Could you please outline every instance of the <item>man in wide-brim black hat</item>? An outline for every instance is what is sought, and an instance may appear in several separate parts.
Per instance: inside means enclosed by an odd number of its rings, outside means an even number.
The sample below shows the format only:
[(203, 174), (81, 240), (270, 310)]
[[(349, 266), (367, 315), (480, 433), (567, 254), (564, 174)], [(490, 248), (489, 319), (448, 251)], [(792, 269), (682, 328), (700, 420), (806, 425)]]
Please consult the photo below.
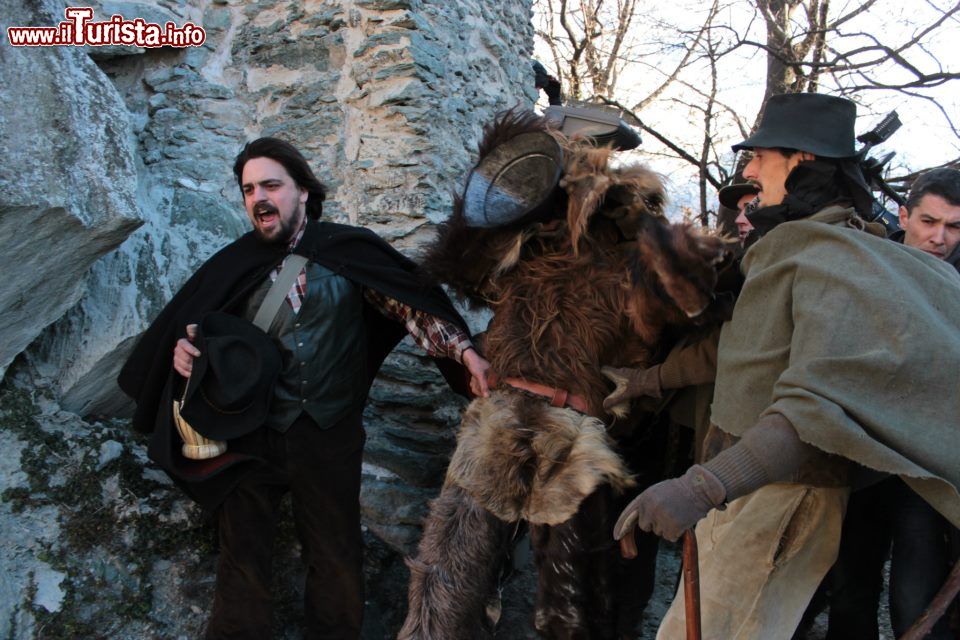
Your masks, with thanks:
[[(674, 540), (694, 525), (700, 549), (700, 576), (703, 637), (774, 640), (791, 638), (812, 595), (836, 557), (841, 526), (852, 477), (863, 467), (900, 477), (952, 523), (960, 524), (960, 467), (955, 463), (960, 444), (960, 378), (943, 373), (960, 371), (960, 280), (950, 266), (926, 253), (888, 241), (879, 226), (867, 224), (859, 214), (869, 213), (870, 195), (854, 155), (855, 104), (842, 98), (812, 94), (772, 96), (756, 133), (733, 148), (754, 152), (743, 174), (759, 188), (760, 208), (750, 216), (757, 233), (741, 262), (745, 280), (731, 320), (722, 327), (718, 351), (716, 386), (703, 464), (692, 466), (684, 476), (654, 485), (639, 495), (622, 514), (614, 533), (619, 539), (636, 525)], [(684, 609), (682, 590), (661, 624), (658, 639), (684, 638)]]
[[(193, 275), (146, 331), (118, 377), (121, 388), (137, 400), (134, 427), (152, 433), (148, 454), (194, 499), (217, 514), (220, 544), (215, 596), (206, 638), (271, 638), (271, 559), (281, 496), (290, 491), (296, 528), (307, 570), (305, 593), (306, 638), (359, 638), (363, 605), (359, 495), (364, 434), (361, 417), (369, 387), (384, 358), (408, 332), (436, 361), (453, 386), (465, 391), (468, 370), (472, 392), (485, 395), (487, 363), (472, 346), (465, 324), (439, 286), (428, 286), (416, 275), (415, 265), (367, 229), (319, 221), (325, 190), (299, 151), (286, 141), (263, 137), (244, 146), (233, 167), (253, 230), (218, 252)], [(203, 436), (227, 439), (227, 452), (205, 460), (186, 459), (182, 453), (171, 410), (174, 397), (183, 399), (183, 414)], [(273, 282), (280, 276), (292, 253), (305, 257), (265, 335), (244, 322), (254, 319)], [(193, 339), (192, 326), (199, 324), (199, 335)]]

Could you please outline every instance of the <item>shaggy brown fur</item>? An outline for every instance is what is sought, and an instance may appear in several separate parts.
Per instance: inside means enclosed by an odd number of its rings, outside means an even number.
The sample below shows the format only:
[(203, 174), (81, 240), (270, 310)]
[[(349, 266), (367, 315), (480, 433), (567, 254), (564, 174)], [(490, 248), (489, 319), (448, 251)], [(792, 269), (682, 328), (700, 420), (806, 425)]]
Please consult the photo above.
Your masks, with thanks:
[(411, 640), (421, 638), (471, 640), (487, 637), (482, 621), (486, 599), (494, 587), (509, 536), (510, 527), (479, 506), (462, 488), (446, 483), (439, 497), (430, 503), (430, 515), (420, 542), (418, 558), (407, 562), (411, 575), (408, 597), (409, 612), (397, 640)]
[(610, 487), (601, 487), (584, 501), (576, 514), (565, 523), (555, 526), (530, 526), (531, 543), (539, 571), (534, 626), (541, 637), (559, 640), (571, 639), (614, 638), (617, 626), (617, 613), (612, 585), (617, 557), (616, 544), (609, 532), (613, 524), (610, 518), (613, 504)]
[(601, 421), (569, 409), (551, 407), (540, 398), (511, 392), (492, 392), (491, 397), (477, 399), (466, 410), (458, 437), (458, 444), (448, 468), (446, 483), (461, 487), (484, 508), (507, 523), (522, 519), (532, 524), (556, 525), (571, 519), (581, 502), (605, 481), (619, 491), (632, 484), (628, 472), (612, 448)]
[[(724, 243), (683, 224), (671, 225), (662, 216), (665, 194), (659, 176), (640, 165), (613, 170), (609, 165), (611, 151), (573, 143), (554, 133), (564, 150), (564, 176), (550, 215), (505, 228), (479, 229), (466, 227), (460, 200), (424, 259), (425, 270), (474, 303), (487, 305), (494, 311), (483, 349), (498, 376), (523, 378), (583, 396), (593, 417), (603, 417), (602, 402), (608, 390), (601, 366), (651, 365), (666, 347), (661, 341), (667, 328), (704, 320), (713, 297), (714, 265), (724, 254)], [(443, 493), (428, 517), (411, 578), (409, 614), (403, 637), (444, 640), (462, 637), (462, 628), (477, 628), (485, 597), (481, 587), (489, 567), (474, 549), (478, 535), (486, 535), (489, 523), (475, 530), (476, 509), (483, 508), (509, 522), (523, 518), (538, 522), (533, 539), (539, 572), (537, 628), (554, 638), (565, 627), (576, 637), (607, 637), (580, 622), (605, 615), (607, 554), (612, 554), (606, 517), (584, 517), (584, 509), (604, 511), (588, 497), (624, 484), (626, 474), (597, 423), (570, 410), (551, 410), (546, 400), (506, 389), (487, 399), (476, 400), (468, 409)], [(547, 130), (544, 122), (533, 115), (509, 112), (488, 129), (480, 150), (481, 159), (500, 143), (522, 132)], [(453, 563), (458, 544), (469, 545), (469, 561)], [(449, 503), (458, 495), (470, 502), (463, 512)], [(434, 571), (442, 572), (444, 580), (431, 579)]]
[(661, 217), (665, 200), (665, 194), (662, 183), (657, 175), (644, 167), (636, 165), (612, 171), (607, 167), (613, 151), (610, 147), (594, 148), (568, 142), (565, 145), (565, 158), (564, 175), (559, 185), (568, 192), (567, 223), (570, 230), (570, 241), (574, 254), (579, 253), (581, 240), (586, 236), (594, 214), (603, 208), (605, 216), (616, 219), (650, 216)]

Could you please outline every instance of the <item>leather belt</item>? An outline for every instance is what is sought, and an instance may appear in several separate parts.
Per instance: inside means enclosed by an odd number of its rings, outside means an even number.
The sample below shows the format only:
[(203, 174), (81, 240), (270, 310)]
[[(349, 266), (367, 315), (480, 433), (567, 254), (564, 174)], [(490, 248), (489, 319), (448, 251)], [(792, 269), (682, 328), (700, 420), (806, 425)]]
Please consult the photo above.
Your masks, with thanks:
[(559, 408), (568, 407), (585, 414), (589, 413), (586, 401), (582, 396), (571, 394), (565, 389), (556, 388), (518, 378), (501, 378), (493, 372), (488, 372), (487, 377), (488, 386), (492, 389), (499, 387), (501, 383), (511, 387), (550, 399), (550, 405)]

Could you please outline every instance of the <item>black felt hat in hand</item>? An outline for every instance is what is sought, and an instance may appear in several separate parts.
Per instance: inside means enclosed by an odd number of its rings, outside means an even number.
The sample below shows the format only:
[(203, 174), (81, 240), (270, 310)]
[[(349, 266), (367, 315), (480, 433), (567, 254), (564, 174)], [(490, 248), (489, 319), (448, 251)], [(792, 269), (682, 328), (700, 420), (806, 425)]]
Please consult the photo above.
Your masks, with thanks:
[(847, 158), (855, 155), (855, 135), (856, 105), (848, 99), (820, 94), (801, 93), (797, 94), (783, 94), (771, 96), (764, 110), (761, 122), (756, 132), (745, 140), (733, 146), (733, 150), (761, 148), (781, 148), (794, 149), (825, 158)]
[(199, 324), (195, 344), (201, 353), (194, 361), (180, 413), (200, 435), (216, 440), (227, 440), (241, 436), (254, 430), (265, 422), (282, 362), (280, 352), (269, 336), (253, 324), (239, 317), (222, 312), (212, 312), (204, 316)]

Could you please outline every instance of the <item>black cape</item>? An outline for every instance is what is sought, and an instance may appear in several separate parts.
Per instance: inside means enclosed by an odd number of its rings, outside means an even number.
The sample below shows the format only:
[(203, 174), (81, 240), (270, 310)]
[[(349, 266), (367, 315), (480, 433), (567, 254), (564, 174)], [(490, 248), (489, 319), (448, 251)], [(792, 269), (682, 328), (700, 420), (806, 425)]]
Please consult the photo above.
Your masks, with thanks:
[[(197, 462), (181, 456), (179, 437), (172, 423), (172, 390), (181, 380), (172, 367), (172, 352), (178, 338), (186, 337), (185, 325), (198, 322), (205, 313), (217, 310), (238, 313), (248, 296), (288, 253), (285, 245), (262, 244), (251, 231), (213, 255), (178, 291), (140, 338), (117, 378), (120, 388), (135, 400), (136, 408), (132, 422), (134, 429), (152, 434), (148, 452), (151, 458), (173, 478), (188, 494), (206, 508), (214, 508), (245, 473), (258, 462), (255, 451), (231, 451), (212, 459)], [(395, 250), (375, 233), (363, 228), (310, 220), (296, 252), (363, 287), (367, 287), (468, 330), (465, 323), (441, 288), (417, 276), (416, 264)], [(403, 325), (384, 316), (367, 304), (364, 310), (368, 341), (368, 389), (386, 356), (407, 333)], [(463, 367), (452, 360), (434, 359), (453, 390), (466, 396), (468, 375)]]

